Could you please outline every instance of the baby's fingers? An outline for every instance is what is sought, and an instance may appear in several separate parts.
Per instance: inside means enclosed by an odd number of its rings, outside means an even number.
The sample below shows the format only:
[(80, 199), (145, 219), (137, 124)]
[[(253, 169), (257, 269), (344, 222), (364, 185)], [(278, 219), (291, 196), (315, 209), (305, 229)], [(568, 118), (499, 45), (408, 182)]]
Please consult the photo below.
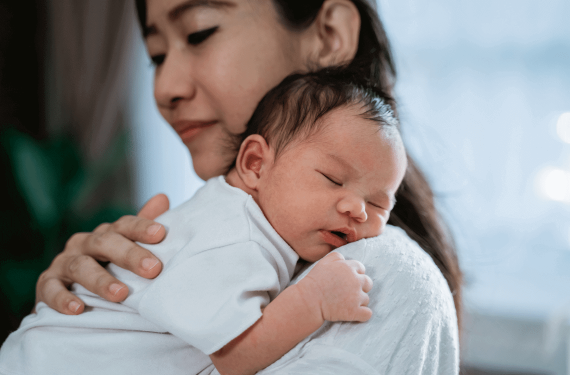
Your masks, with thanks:
[(367, 275), (359, 274), (358, 276), (362, 287), (362, 291), (366, 293), (367, 293), (372, 289), (373, 283), (372, 279), (368, 276)]
[(369, 302), (369, 298), (368, 294), (364, 293), (361, 293), (360, 307), (361, 306), (368, 306)]
[(365, 266), (360, 262), (356, 260), (349, 260), (345, 262), (359, 274), (365, 274)]
[(354, 321), (361, 322), (365, 322), (369, 320), (372, 316), (372, 311), (369, 307), (361, 306), (356, 312), (356, 314), (353, 320)]
[(343, 255), (337, 252), (330, 252), (319, 262), (323, 264), (336, 261), (343, 260), (345, 259)]

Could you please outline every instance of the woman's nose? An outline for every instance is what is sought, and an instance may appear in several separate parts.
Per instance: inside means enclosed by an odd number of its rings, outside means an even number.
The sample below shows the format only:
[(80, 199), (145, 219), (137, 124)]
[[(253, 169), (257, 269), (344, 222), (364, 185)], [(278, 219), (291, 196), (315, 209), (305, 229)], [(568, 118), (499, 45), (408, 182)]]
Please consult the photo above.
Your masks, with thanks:
[(361, 223), (366, 221), (368, 219), (367, 214), (365, 208), (366, 208), (365, 203), (363, 199), (359, 197), (350, 195), (352, 196), (347, 196), (340, 200), (337, 205), (337, 210), (342, 214), (347, 214), (348, 216)]
[(162, 65), (158, 66), (155, 75), (155, 86), (154, 90), (155, 98), (159, 107), (170, 109), (174, 108), (182, 100), (189, 100), (193, 99), (196, 93), (196, 88), (192, 76), (192, 71), (190, 62), (185, 60), (176, 50), (167, 55)]

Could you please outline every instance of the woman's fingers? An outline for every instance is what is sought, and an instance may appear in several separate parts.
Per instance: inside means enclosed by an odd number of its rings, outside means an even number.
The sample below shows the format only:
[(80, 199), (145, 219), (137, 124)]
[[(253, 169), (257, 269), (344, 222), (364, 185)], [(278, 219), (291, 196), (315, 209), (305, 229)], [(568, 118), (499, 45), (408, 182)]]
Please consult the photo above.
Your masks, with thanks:
[(78, 233), (72, 236), (67, 242), (63, 252), (56, 257), (48, 269), (41, 275), (36, 287), (36, 302), (42, 301), (52, 308), (64, 314), (80, 314), (84, 308), (84, 304), (79, 298), (68, 291), (67, 287), (74, 282), (82, 285), (92, 292), (110, 301), (118, 302), (124, 300), (128, 294), (128, 290), (126, 286), (108, 273), (97, 261), (110, 261), (142, 277), (153, 278), (159, 274), (162, 268), (162, 263), (149, 251), (136, 244), (134, 241), (151, 244), (161, 242), (166, 235), (165, 227), (151, 220), (169, 209), (168, 199), (164, 194), (159, 194), (151, 199), (143, 208), (138, 216), (124, 216), (112, 224), (106, 223), (100, 225), (91, 233)]
[[(64, 283), (52, 273), (49, 270), (42, 273), (39, 278), (36, 287), (36, 304), (41, 301), (42, 301), (52, 308), (63, 314), (74, 315), (82, 313), (84, 308), (83, 301), (69, 291)], [(33, 311), (35, 313), (35, 306)]]
[[(162, 241), (166, 233), (164, 226), (144, 218), (128, 215), (122, 217), (112, 224), (102, 224), (93, 233), (88, 234), (81, 248), (82, 254), (91, 256), (98, 260), (111, 262), (142, 277), (153, 278), (157, 276), (162, 269), (162, 263), (148, 250), (140, 246), (133, 241), (152, 244)], [(82, 283), (74, 279), (77, 282)]]
[[(109, 231), (104, 233), (95, 233), (89, 234), (86, 238), (82, 247), (82, 254), (96, 259), (100, 261), (111, 262), (122, 268), (126, 269), (142, 277), (149, 278), (154, 278), (159, 274), (162, 268), (162, 263), (148, 250), (138, 245), (120, 234), (113, 231)], [(79, 281), (71, 277), (75, 282)]]
[(48, 278), (42, 288), (44, 292), (42, 300), (51, 307), (57, 310), (58, 312), (69, 315), (76, 315), (82, 313), (84, 309), (84, 305), (83, 301), (69, 291), (65, 285), (58, 279), (54, 278)]
[[(136, 238), (131, 238), (127, 236), (137, 237), (136, 233), (149, 228), (148, 223), (159, 225), (159, 231), (154, 233), (155, 237), (161, 240), (165, 234), (165, 230), (163, 226), (146, 219), (128, 215), (121, 218), (112, 224), (101, 224), (91, 233), (76, 233), (68, 241), (63, 253), (69, 260), (59, 273), (71, 280), (80, 284), (91, 290), (96, 287), (92, 285), (86, 285), (74, 277), (66, 267), (78, 257), (85, 256), (93, 257), (96, 261), (111, 262), (142, 277), (153, 278), (157, 276), (162, 269), (162, 262), (148, 250), (136, 244), (133, 240), (140, 240)], [(88, 272), (80, 268), (81, 272)]]
[(80, 255), (69, 259), (66, 269), (68, 278), (83, 286), (88, 290), (112, 302), (119, 302), (124, 300), (128, 294), (128, 289), (126, 285), (116, 279), (107, 271), (94, 259), (90, 256), (84, 255)]
[(137, 216), (147, 219), (152, 220), (156, 219), (160, 215), (165, 212), (169, 209), (169, 201), (166, 195), (162, 194), (158, 194), (153, 197), (142, 207)]
[(120, 218), (108, 227), (106, 227), (106, 232), (112, 231), (117, 233), (132, 241), (137, 241), (148, 244), (154, 244), (160, 242), (164, 238), (166, 233), (165, 229), (162, 225), (151, 220), (136, 216), (127, 215)]

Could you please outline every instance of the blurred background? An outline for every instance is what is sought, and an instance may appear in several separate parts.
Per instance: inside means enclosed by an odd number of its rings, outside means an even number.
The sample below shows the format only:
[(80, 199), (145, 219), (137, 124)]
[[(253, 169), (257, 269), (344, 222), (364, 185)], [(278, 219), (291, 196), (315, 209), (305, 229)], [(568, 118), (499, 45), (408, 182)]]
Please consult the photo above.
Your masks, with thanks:
[[(465, 324), (462, 348), (463, 374), (570, 374), (570, 21), (569, 0), (484, 0), (473, 2), (458, 0), (379, 0), (379, 10), (393, 46), (399, 74), (397, 89), (404, 135), (409, 151), (422, 166), (435, 190), (437, 201), (457, 240), (461, 265), (465, 273)], [(148, 198), (159, 192), (167, 193), (173, 207), (188, 199), (202, 184), (191, 169), (189, 154), (172, 130), (158, 115), (152, 96), (152, 69), (141, 40), (131, 0), (30, 0), (26, 2), (0, 1), (0, 156), (4, 196), (0, 212), (0, 235), (4, 242), (0, 252), (0, 309), (9, 319), (1, 322), (0, 342), (33, 307), (35, 281), (73, 232), (91, 230), (98, 224), (136, 211)]]

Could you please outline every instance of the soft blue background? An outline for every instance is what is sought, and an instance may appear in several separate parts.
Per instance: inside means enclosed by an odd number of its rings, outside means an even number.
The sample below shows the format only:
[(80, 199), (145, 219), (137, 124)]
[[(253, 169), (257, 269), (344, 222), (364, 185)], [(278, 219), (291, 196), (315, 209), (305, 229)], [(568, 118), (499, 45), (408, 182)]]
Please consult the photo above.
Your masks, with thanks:
[(567, 204), (549, 200), (537, 189), (539, 172), (547, 166), (570, 170), (570, 145), (564, 143), (556, 136), (556, 121), (563, 112), (570, 112), (570, 0), (502, 0), (498, 1), (406, 0), (379, 0), (379, 10), (392, 42), (399, 71), (398, 91), (404, 131), (409, 149), (427, 173), (459, 245), (461, 262), (467, 277), (466, 305), (493, 312), (530, 316), (546, 316), (570, 302), (570, 210)]

